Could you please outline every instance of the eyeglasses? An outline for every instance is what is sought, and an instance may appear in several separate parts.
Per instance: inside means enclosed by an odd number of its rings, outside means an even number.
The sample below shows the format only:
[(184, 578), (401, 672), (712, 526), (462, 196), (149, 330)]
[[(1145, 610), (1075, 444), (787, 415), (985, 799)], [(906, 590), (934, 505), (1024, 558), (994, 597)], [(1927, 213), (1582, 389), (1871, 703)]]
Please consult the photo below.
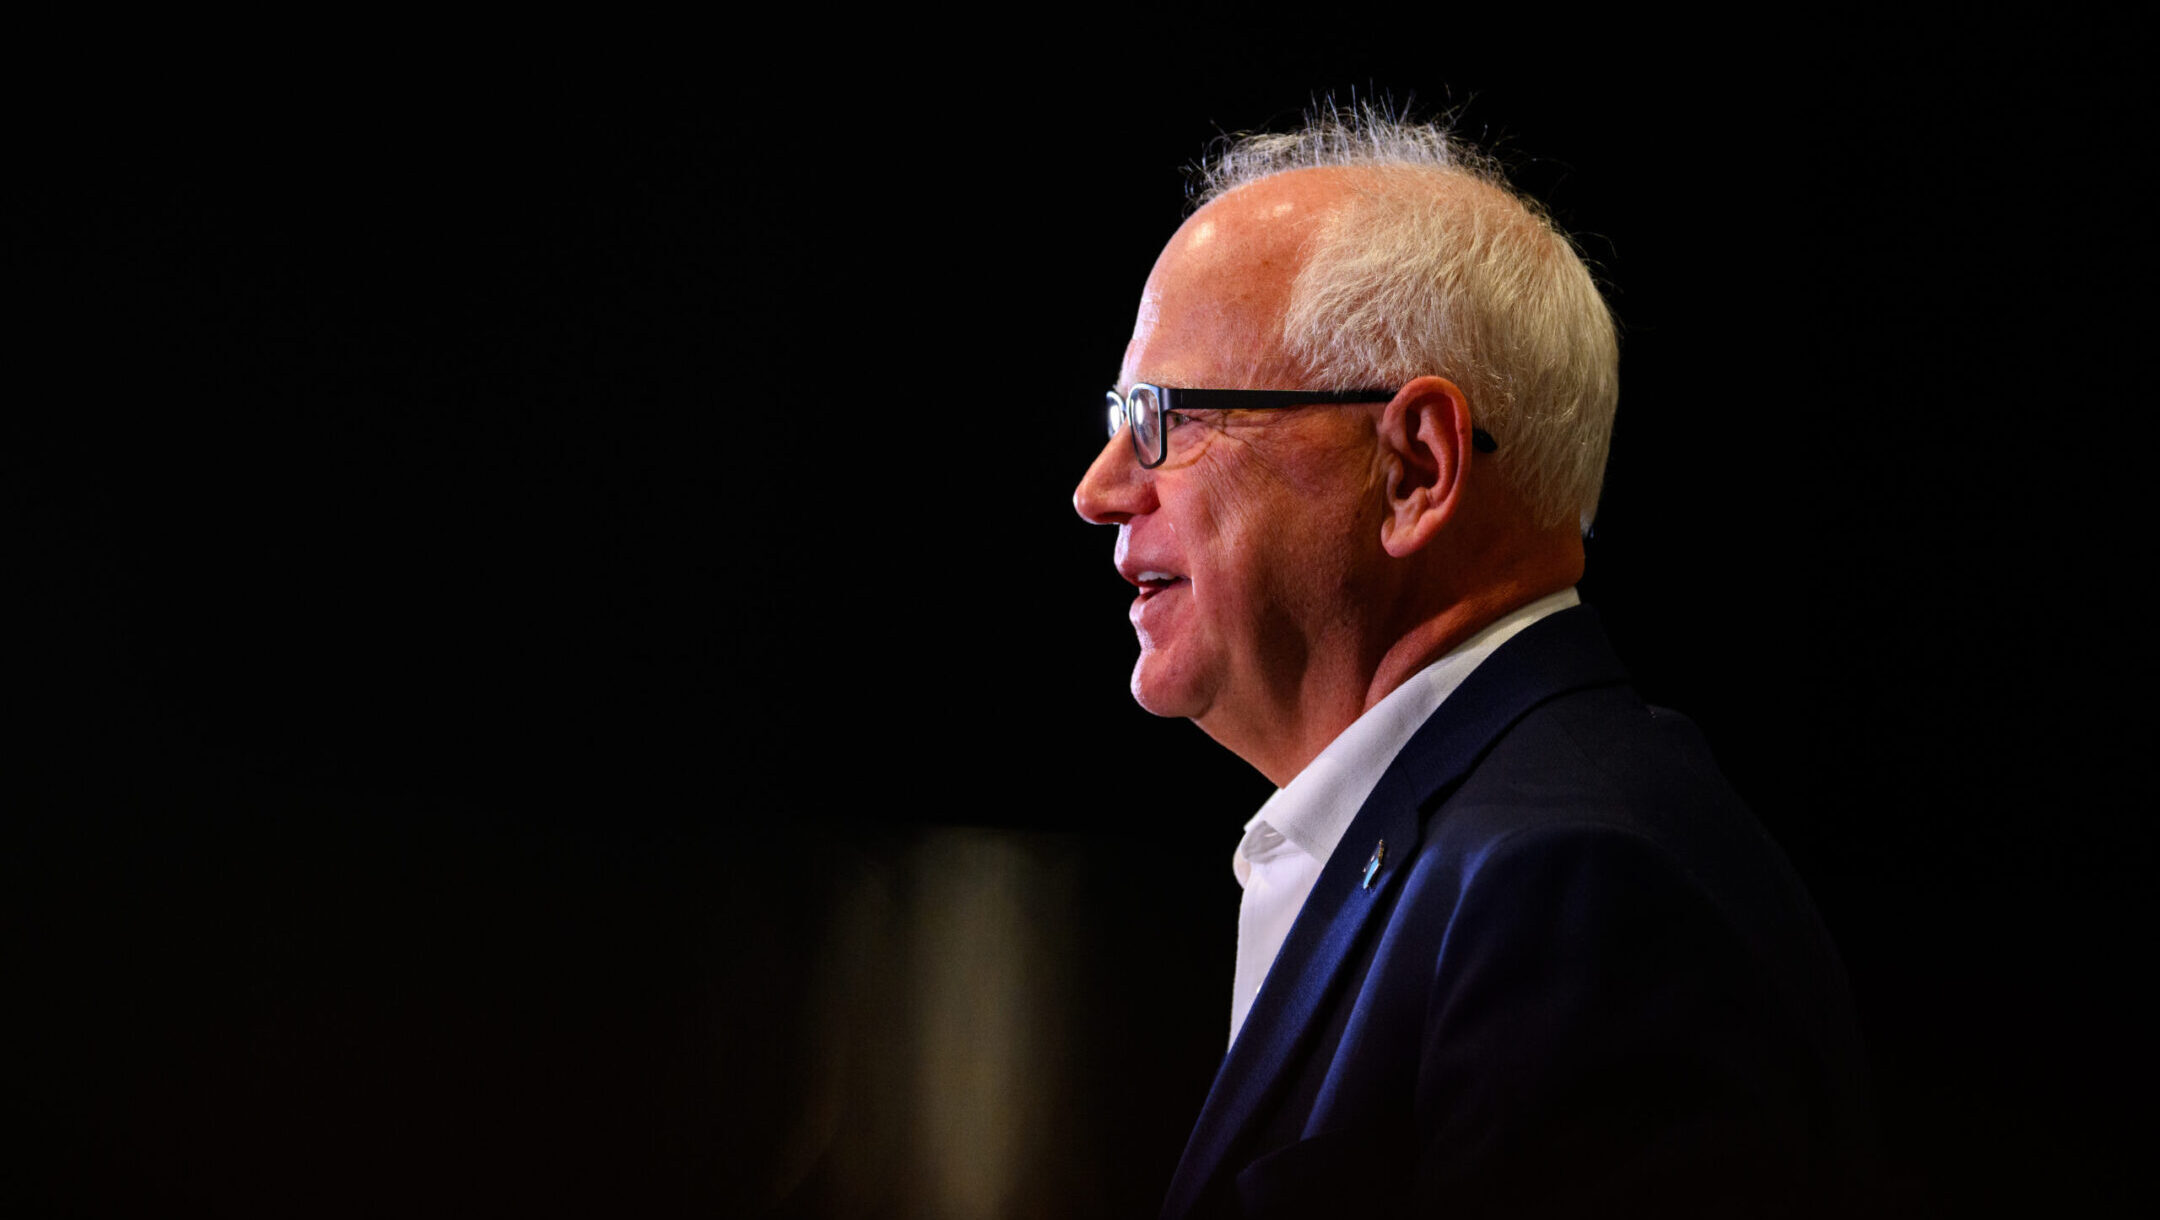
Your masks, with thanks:
[[(1184, 412), (1206, 410), (1259, 410), (1286, 409), (1315, 404), (1342, 404), (1393, 400), (1398, 391), (1386, 389), (1334, 391), (1187, 389), (1136, 383), (1125, 396), (1113, 390), (1106, 393), (1109, 437), (1130, 424), (1133, 449), (1141, 467), (1149, 470), (1162, 464), (1168, 456), (1168, 433)], [(1472, 428), (1473, 447), (1481, 453), (1496, 452), (1496, 440), (1481, 428)]]

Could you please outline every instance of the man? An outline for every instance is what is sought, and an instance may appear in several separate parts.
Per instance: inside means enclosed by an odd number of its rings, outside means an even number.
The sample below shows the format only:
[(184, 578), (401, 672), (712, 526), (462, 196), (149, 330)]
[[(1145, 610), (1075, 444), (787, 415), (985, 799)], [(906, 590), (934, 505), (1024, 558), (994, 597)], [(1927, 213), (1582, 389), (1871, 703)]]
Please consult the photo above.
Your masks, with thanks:
[(1843, 970), (1801, 886), (1682, 718), (1641, 704), (1576, 592), (1617, 398), (1615, 327), (1568, 240), (1442, 132), (1362, 115), (1238, 143), (1212, 167), (1200, 207), (1169, 241), (1148, 279), (1111, 403), (1111, 438), (1075, 493), (1082, 517), (1117, 527), (1117, 570), (1136, 587), (1134, 697), (1153, 714), (1187, 717), (1279, 786), (1239, 843), (1234, 866), (1243, 891), (1229, 1052), (1171, 1184), (1165, 1216), (1441, 1212), (1449, 1215), (1776, 1214), (1839, 1206), (1865, 1155), (1865, 1087)]

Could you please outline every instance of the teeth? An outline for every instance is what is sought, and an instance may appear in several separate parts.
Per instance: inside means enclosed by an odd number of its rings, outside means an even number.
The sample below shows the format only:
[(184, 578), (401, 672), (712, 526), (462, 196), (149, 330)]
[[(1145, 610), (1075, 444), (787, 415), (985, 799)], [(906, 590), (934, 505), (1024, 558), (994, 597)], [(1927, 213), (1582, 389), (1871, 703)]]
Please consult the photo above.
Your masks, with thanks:
[(1138, 579), (1144, 583), (1165, 583), (1173, 581), (1177, 578), (1169, 573), (1151, 570), (1140, 572)]

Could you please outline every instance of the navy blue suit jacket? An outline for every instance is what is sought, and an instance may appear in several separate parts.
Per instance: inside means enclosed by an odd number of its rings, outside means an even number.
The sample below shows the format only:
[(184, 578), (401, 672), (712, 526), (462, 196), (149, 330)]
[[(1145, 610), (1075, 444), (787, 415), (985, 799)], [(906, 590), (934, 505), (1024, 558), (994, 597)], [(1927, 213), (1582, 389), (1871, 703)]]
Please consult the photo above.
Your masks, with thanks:
[(1163, 1215), (1781, 1215), (1841, 1209), (1865, 1171), (1870, 1136), (1863, 1066), (1844, 971), (1808, 897), (1779, 850), (1731, 790), (1690, 722), (1638, 699), (1590, 610), (1578, 607), (1532, 624), (1479, 666), (1392, 762), (1323, 869), (1219, 1072), (1173, 1182)]

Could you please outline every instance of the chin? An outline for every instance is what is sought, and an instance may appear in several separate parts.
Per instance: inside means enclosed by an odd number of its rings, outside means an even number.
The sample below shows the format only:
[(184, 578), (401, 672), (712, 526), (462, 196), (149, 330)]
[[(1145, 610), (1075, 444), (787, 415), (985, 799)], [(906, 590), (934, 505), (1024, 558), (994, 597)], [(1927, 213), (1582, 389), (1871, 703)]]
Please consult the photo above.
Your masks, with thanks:
[(1164, 658), (1144, 651), (1135, 666), (1130, 680), (1130, 691), (1135, 701), (1145, 710), (1158, 717), (1196, 719), (1205, 711), (1207, 702), (1186, 675), (1174, 671)]

